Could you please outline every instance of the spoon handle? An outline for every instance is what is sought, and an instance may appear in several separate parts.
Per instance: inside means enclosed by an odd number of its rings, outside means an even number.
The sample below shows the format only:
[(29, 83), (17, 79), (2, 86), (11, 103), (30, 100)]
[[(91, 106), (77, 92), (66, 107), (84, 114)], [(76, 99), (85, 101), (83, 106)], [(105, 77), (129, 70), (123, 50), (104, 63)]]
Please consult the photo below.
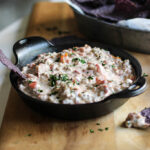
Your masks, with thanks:
[(19, 75), (21, 78), (25, 79), (26, 77), (20, 70), (20, 69), (11, 62), (5, 55), (0, 48), (0, 62), (8, 68)]

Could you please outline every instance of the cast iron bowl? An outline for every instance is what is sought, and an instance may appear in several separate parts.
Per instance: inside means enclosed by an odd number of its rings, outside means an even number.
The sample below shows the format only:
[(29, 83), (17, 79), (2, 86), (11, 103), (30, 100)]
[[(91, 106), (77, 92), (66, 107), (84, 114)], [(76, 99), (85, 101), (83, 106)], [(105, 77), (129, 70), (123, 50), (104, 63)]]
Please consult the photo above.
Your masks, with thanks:
[(96, 41), (111, 45), (119, 47), (124, 48), (135, 51), (145, 53), (150, 53), (150, 43), (149, 45), (150, 39), (150, 32), (146, 31), (143, 31), (134, 29), (130, 29), (126, 27), (122, 27), (118, 25), (115, 23), (108, 22), (100, 19), (98, 19), (95, 17), (80, 13), (80, 12), (71, 7), (75, 15), (78, 26), (81, 33), (90, 39)]
[(136, 81), (129, 88), (122, 91), (118, 93), (112, 95), (103, 100), (103, 101), (86, 104), (73, 104), (75, 105), (68, 104), (56, 104), (48, 102), (33, 98), (32, 97), (25, 94), (21, 91), (19, 90), (18, 85), (18, 76), (13, 72), (10, 73), (10, 80), (12, 85), (17, 92), (25, 103), (27, 104), (33, 109), (37, 111), (48, 115), (52, 117), (56, 117), (61, 119), (70, 120), (78, 120), (92, 118), (107, 114), (113, 111), (117, 108), (123, 104), (131, 97), (133, 97), (139, 95), (145, 91), (146, 86), (146, 82), (145, 78), (141, 75), (142, 73), (141, 65), (139, 63), (135, 58), (126, 52), (122, 50), (118, 49), (105, 45), (99, 44), (101, 43), (87, 42), (81, 42), (65, 44), (60, 45), (56, 45), (57, 49), (53, 47), (53, 45), (46, 40), (42, 38), (38, 37), (29, 37), (31, 38), (26, 38), (16, 42), (13, 48), (14, 53), (16, 57), (16, 65), (20, 68), (21, 68), (25, 65), (31, 62), (40, 54), (46, 52), (60, 51), (66, 48), (70, 48), (74, 46), (82, 46), (86, 43), (94, 47), (94, 46), (103, 48), (109, 50), (113, 55), (121, 57), (123, 59), (129, 59), (135, 71), (136, 79)]

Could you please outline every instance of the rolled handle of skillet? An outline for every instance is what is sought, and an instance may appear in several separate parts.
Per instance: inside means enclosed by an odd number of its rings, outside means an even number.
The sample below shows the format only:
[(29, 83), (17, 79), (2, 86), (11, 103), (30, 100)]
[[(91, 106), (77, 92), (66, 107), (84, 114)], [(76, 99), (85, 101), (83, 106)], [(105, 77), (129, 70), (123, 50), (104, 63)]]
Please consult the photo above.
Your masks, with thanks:
[(13, 49), (14, 54), (16, 58), (16, 64), (20, 65), (18, 66), (23, 66), (29, 63), (35, 59), (39, 54), (44, 53), (51, 52), (51, 51), (54, 47), (54, 45), (47, 40), (41, 37), (28, 37), (30, 38), (25, 38), (18, 41), (14, 44)]
[(127, 98), (137, 96), (141, 94), (145, 91), (146, 87), (147, 87), (146, 80), (142, 75), (135, 83), (126, 90), (122, 92), (115, 95), (113, 95), (117, 98)]

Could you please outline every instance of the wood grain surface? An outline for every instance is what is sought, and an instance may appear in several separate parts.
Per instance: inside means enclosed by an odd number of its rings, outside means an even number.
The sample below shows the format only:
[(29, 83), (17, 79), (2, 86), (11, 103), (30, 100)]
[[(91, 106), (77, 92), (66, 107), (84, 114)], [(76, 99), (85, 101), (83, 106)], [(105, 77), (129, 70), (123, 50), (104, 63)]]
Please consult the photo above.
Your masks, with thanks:
[[(13, 89), (11, 90), (2, 126), (0, 132), (0, 150), (150, 150), (150, 129), (144, 130), (132, 129), (128, 129), (121, 127), (121, 124), (129, 112), (139, 111), (145, 107), (150, 107), (150, 88), (148, 88), (146, 92), (141, 95), (131, 99), (121, 107), (112, 113), (108, 115), (94, 119), (82, 121), (72, 122), (65, 121), (49, 118), (41, 115), (33, 111), (23, 103), (21, 99)], [(73, 13), (67, 4), (59, 3), (39, 2), (34, 6), (32, 14), (29, 23), (26, 36), (42, 36), (48, 39), (68, 35), (75, 35), (82, 36), (78, 31), (76, 22)], [(143, 71), (150, 75), (150, 55), (148, 55), (137, 53), (131, 53), (139, 60), (143, 67)], [(110, 129), (102, 131), (98, 131), (98, 127), (103, 129), (108, 126)], [(148, 77), (148, 86), (150, 83), (150, 77)], [(92, 133), (88, 130), (94, 129), (94, 133)], [(100, 123), (100, 125), (96, 125), (96, 123)]]

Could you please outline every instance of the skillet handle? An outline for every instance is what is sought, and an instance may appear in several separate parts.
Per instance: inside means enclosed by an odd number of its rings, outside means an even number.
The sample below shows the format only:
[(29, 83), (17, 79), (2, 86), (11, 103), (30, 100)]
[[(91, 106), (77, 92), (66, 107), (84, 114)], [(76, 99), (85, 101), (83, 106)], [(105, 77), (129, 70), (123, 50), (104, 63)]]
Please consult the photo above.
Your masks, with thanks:
[(35, 57), (42, 53), (46, 53), (51, 51), (54, 47), (54, 45), (47, 40), (41, 37), (27, 37), (29, 38), (25, 38), (18, 41), (14, 44), (13, 49), (14, 54), (16, 58), (16, 64), (20, 65), (18, 66), (23, 66), (27, 64), (28, 63), (29, 63), (35, 59)]
[(127, 98), (136, 96), (142, 94), (145, 90), (147, 86), (146, 81), (146, 79), (142, 76), (141, 76), (136, 83), (131, 86), (126, 90), (122, 92), (117, 95), (116, 93), (116, 95), (117, 99), (118, 97), (121, 98)]

